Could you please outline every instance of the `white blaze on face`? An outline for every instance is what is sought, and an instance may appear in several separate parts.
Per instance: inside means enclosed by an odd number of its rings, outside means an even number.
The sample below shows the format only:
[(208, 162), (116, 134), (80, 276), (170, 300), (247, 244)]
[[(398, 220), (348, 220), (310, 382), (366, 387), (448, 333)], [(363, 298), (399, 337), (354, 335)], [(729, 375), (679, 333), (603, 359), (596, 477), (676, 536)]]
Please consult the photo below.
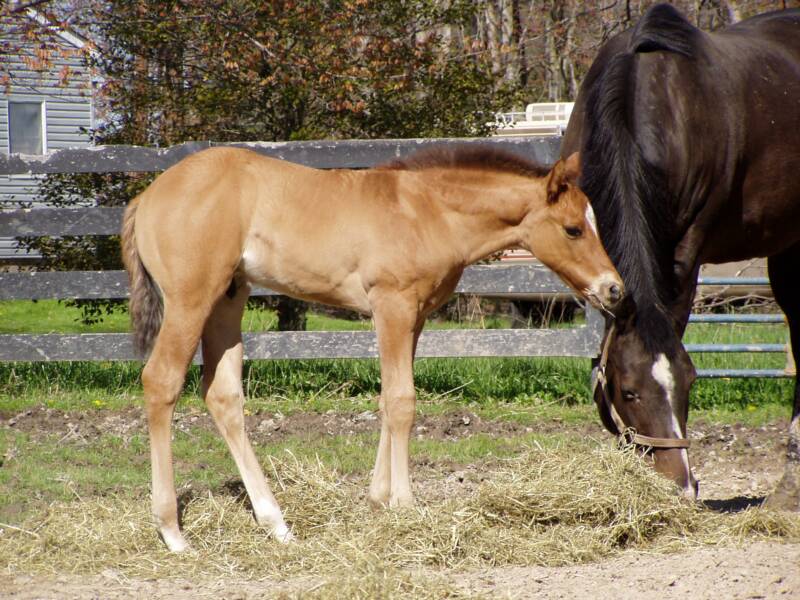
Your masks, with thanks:
[(598, 233), (596, 218), (590, 203), (587, 203), (586, 214), (585, 212), (586, 218), (595, 234), (597, 235)]
[[(665, 393), (670, 409), (673, 433), (678, 439), (683, 439), (680, 426), (675, 414), (675, 408), (673, 404), (674, 398), (674, 379), (671, 368), (671, 364), (664, 353), (659, 353), (656, 359), (652, 366), (651, 373), (656, 382), (661, 386)], [(688, 459), (688, 453), (686, 449), (681, 449), (681, 456), (687, 472), (691, 471), (690, 470)]]
[(652, 376), (664, 391), (670, 407), (673, 431), (677, 437), (682, 438), (681, 430), (675, 414), (673, 403), (674, 389), (674, 378), (671, 369), (671, 365), (665, 354), (659, 353), (653, 365), (651, 371)]

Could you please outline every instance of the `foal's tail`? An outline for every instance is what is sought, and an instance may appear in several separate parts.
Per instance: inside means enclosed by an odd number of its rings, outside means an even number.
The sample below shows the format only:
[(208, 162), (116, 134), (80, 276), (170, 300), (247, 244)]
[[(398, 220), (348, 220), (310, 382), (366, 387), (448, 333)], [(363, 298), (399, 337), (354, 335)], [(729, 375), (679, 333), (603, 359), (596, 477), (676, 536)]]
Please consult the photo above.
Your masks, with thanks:
[(138, 197), (130, 202), (124, 214), (121, 236), (122, 258), (129, 276), (130, 292), (129, 308), (133, 330), (133, 341), (136, 352), (143, 357), (147, 357), (152, 349), (155, 338), (160, 328), (163, 315), (163, 302), (157, 286), (141, 261), (135, 239), (135, 217), (140, 198)]

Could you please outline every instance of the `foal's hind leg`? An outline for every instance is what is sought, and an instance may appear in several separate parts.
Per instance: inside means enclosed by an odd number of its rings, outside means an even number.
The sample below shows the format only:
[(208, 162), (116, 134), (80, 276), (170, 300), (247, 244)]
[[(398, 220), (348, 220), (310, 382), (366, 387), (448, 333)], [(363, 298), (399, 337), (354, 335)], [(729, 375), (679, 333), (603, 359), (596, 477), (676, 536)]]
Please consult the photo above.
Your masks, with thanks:
[(202, 341), (204, 365), (203, 372), (203, 388), (206, 404), (235, 461), (251, 501), (258, 524), (268, 528), (278, 541), (287, 542), (291, 537), (279, 507), (268, 485), (245, 432), (243, 408), (244, 398), (241, 376), (243, 353), (241, 330), (241, 319), (250, 289), (248, 285), (241, 285), (233, 298), (223, 295), (217, 303), (204, 328)]
[(153, 349), (142, 374), (151, 451), (152, 479), (152, 510), (160, 535), (169, 549), (176, 553), (188, 548), (179, 528), (171, 446), (171, 423), (175, 406), (181, 391), (187, 369), (198, 344), (206, 314), (203, 310), (171, 305), (168, 301), (165, 305), (164, 319)]
[[(786, 315), (790, 330), (791, 343), (795, 360), (800, 356), (800, 281), (797, 276), (800, 266), (800, 246), (796, 246), (780, 255), (769, 258), (768, 263), (770, 280), (774, 296), (779, 305)], [(793, 408), (789, 431), (785, 469), (784, 474), (776, 489), (765, 502), (771, 508), (800, 511), (800, 372), (797, 372), (795, 382)]]

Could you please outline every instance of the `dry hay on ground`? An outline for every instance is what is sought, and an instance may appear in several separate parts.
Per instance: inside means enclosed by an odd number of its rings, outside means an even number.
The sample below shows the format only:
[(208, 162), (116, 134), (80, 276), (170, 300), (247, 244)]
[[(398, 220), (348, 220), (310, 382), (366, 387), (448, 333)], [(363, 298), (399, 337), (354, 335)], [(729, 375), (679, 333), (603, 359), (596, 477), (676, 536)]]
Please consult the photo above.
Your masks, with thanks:
[(412, 509), (371, 513), (363, 499), (364, 482), (345, 482), (338, 474), (319, 463), (302, 462), (290, 457), (272, 461), (269, 470), (279, 500), (298, 539), (287, 547), (273, 542), (255, 524), (243, 498), (221, 494), (190, 498), (183, 512), (184, 528), (193, 551), (182, 555), (169, 555), (155, 535), (146, 501), (107, 497), (52, 504), (46, 514), (31, 517), (17, 527), (0, 527), (0, 563), (8, 573), (97, 574), (111, 569), (122, 578), (171, 577), (206, 579), (229, 577), (280, 581), (299, 577), (300, 593), (341, 597), (390, 597), (401, 593), (422, 597), (458, 596), (458, 591), (436, 573), (438, 569), (475, 569), (489, 566), (564, 565), (600, 560), (629, 547), (664, 553), (707, 544), (735, 544), (758, 539), (800, 542), (800, 516), (752, 508), (735, 514), (718, 514), (682, 499), (673, 485), (652, 471), (634, 452), (599, 447), (583, 453), (532, 448), (491, 474), (474, 495), (432, 501)]

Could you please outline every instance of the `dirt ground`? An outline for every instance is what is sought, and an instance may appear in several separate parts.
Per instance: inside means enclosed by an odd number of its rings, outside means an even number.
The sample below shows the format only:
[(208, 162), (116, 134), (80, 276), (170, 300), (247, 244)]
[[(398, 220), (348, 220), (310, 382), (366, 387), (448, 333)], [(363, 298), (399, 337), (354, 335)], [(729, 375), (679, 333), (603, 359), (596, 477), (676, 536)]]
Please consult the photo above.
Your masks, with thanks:
[[(758, 542), (744, 547), (705, 547), (669, 556), (631, 552), (600, 563), (562, 567), (495, 568), (478, 572), (450, 574), (451, 581), (469, 595), (518, 598), (594, 598), (602, 600), (634, 595), (640, 598), (800, 598), (800, 545)], [(787, 422), (777, 422), (760, 427), (692, 422), (693, 449), (691, 454), (703, 501), (712, 509), (726, 511), (739, 510), (759, 503), (781, 477)], [(0, 575), (0, 598), (72, 598), (83, 600), (95, 598), (209, 598), (242, 599), (268, 597), (297, 589), (297, 581), (288, 588), (270, 582), (234, 581), (128, 580), (112, 571), (91, 577), (57, 577), (49, 578)], [(146, 431), (141, 409), (69, 414), (41, 407), (17, 414), (0, 413), (0, 427), (14, 428), (35, 435), (59, 436), (65, 442), (80, 443), (102, 432), (126, 437)], [(373, 412), (354, 414), (251, 415), (247, 425), (255, 443), (272, 443), (293, 435), (332, 435), (377, 431), (378, 423)], [(442, 416), (420, 417), (414, 433), (418, 438), (457, 439), (479, 433), (508, 436), (534, 431), (533, 427), (511, 422), (483, 420), (467, 410)], [(474, 465), (430, 465), (418, 461), (415, 470), (417, 489), (424, 494), (426, 479), (437, 478), (447, 493), (469, 493), (480, 480), (480, 469)], [(570, 425), (555, 421), (536, 423), (535, 431), (566, 431), (575, 436), (604, 438), (605, 434), (597, 423)], [(176, 419), (177, 428), (214, 427), (206, 414), (185, 412)]]

